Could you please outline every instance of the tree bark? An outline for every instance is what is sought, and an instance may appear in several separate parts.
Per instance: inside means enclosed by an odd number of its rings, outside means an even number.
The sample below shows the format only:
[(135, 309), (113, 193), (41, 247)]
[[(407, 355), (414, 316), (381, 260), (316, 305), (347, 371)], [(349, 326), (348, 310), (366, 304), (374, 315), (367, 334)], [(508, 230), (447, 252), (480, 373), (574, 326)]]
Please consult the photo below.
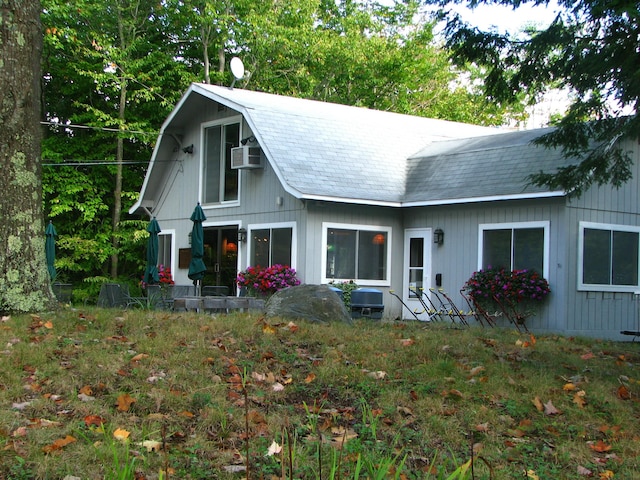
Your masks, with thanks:
[(3, 312), (36, 312), (52, 305), (53, 299), (48, 272), (46, 265), (40, 158), (41, 150), (40, 97), (42, 34), (40, 21), (41, 9), (40, 1), (0, 0), (0, 126), (0, 163), (2, 170), (0, 181), (0, 308)]

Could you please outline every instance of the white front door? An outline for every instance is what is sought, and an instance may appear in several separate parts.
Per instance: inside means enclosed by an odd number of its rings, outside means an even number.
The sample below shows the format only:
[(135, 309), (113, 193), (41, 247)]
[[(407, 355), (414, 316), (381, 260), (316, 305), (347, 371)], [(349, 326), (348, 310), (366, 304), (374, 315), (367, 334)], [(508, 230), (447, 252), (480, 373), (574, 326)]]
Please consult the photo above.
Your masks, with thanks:
[(431, 273), (431, 247), (432, 231), (429, 227), (424, 229), (405, 229), (404, 252), (404, 262), (403, 289), (401, 297), (404, 303), (402, 315), (402, 319), (411, 319), (428, 320), (429, 316), (423, 304), (418, 297), (422, 291), (429, 293)]

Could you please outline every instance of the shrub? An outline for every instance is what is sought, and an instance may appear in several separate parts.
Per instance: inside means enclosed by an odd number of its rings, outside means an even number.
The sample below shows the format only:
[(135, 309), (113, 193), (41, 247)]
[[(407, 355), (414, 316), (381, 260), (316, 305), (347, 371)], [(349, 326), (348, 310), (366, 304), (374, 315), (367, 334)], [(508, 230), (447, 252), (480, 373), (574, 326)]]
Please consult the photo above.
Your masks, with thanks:
[(300, 281), (296, 277), (296, 270), (286, 265), (276, 264), (266, 268), (258, 266), (250, 266), (245, 270), (238, 273), (236, 280), (238, 287), (245, 287), (249, 293), (261, 296), (267, 296), (272, 294), (287, 287), (299, 285)]

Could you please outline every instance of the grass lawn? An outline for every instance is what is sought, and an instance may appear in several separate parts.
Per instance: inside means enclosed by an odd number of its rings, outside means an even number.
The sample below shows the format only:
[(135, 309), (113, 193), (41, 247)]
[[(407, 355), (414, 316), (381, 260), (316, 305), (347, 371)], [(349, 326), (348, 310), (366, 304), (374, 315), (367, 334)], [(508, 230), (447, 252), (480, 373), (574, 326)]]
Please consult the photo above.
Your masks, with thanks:
[(302, 479), (398, 478), (403, 479), (527, 479), (640, 478), (640, 345), (545, 335), (534, 337), (508, 329), (456, 328), (446, 324), (360, 322), (324, 325), (263, 318), (247, 314), (218, 315), (89, 309), (3, 318), (0, 327), (0, 478), (9, 479)]

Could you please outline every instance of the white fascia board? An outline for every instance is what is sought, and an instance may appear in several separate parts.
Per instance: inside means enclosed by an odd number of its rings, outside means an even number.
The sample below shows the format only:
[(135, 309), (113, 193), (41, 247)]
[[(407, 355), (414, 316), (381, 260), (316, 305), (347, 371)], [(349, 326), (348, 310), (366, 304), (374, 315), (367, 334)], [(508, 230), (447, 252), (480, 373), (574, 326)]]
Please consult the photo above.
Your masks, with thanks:
[(563, 191), (553, 191), (549, 192), (544, 192), (520, 194), (500, 195), (451, 199), (445, 199), (422, 201), (410, 202), (402, 203), (401, 207), (437, 206), (440, 205), (447, 205), (467, 203), (476, 203), (497, 201), (512, 200), (537, 199), (546, 198), (562, 197), (567, 194)]
[(194, 85), (192, 84), (183, 95), (171, 112), (165, 120), (162, 125), (157, 139), (155, 145), (140, 192), (139, 196), (137, 200), (128, 211), (129, 214), (135, 214), (136, 212), (142, 205), (149, 180), (151, 176), (157, 155), (159, 149), (167, 128), (171, 123), (177, 113), (190, 95), (193, 90)]

